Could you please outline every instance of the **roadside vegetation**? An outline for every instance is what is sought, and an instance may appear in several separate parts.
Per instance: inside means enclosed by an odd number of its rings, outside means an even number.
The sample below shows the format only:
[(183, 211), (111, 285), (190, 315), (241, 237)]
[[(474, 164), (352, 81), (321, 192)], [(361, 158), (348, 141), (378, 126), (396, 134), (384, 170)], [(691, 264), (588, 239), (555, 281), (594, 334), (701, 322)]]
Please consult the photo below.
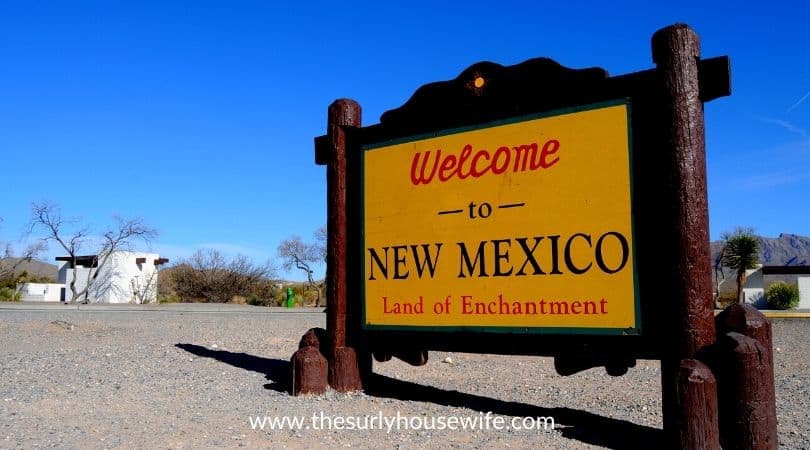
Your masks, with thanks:
[(766, 294), (768, 305), (773, 308), (783, 310), (793, 309), (797, 307), (799, 303), (799, 294), (798, 285), (785, 283), (780, 281), (772, 284), (768, 287)]
[[(295, 235), (286, 239), (277, 247), (277, 254), (285, 270), (301, 270), (306, 278), (303, 282), (282, 281), (278, 275), (278, 267), (272, 260), (257, 264), (245, 255), (227, 255), (215, 249), (201, 249), (188, 258), (177, 261), (171, 266), (160, 269), (157, 278), (158, 303), (202, 302), (207, 303), (232, 303), (262, 306), (279, 306), (288, 304), (288, 290), (291, 294), (294, 306), (312, 306), (325, 305), (325, 281), (316, 277), (315, 270), (325, 259), (326, 228), (321, 226), (313, 235), (313, 241), (308, 242)], [(71, 258), (77, 258), (81, 255), (98, 255), (95, 267), (102, 268), (111, 253), (117, 250), (132, 250), (137, 240), (147, 244), (158, 232), (139, 218), (129, 219), (114, 217), (109, 228), (95, 230), (79, 219), (64, 215), (58, 205), (44, 202), (31, 204), (31, 217), (26, 235), (35, 242), (17, 253), (10, 242), (0, 239), (0, 301), (18, 301), (21, 297), (20, 290), (25, 283), (55, 283), (53, 277), (32, 274), (25, 270), (25, 264), (41, 258), (48, 248), (49, 243)], [(88, 277), (86, 286), (79, 287), (72, 283), (68, 287), (68, 300), (72, 302), (80, 298), (90, 289), (97, 277)]]
[[(3, 250), (0, 254), (0, 301), (19, 301), (21, 296), (19, 288), (23, 283), (30, 282), (48, 283), (54, 281), (49, 277), (34, 275), (23, 269), (24, 265), (40, 256), (45, 249), (44, 243), (39, 242), (29, 245), (19, 253), (16, 252), (14, 246), (11, 242), (0, 241)], [(0, 218), (0, 224), (2, 224), (2, 218)]]
[(308, 282), (287, 282), (278, 280), (276, 267), (269, 261), (260, 265), (252, 263), (245, 257), (240, 255), (230, 258), (215, 250), (200, 250), (190, 258), (181, 261), (166, 269), (162, 269), (158, 278), (158, 303), (223, 303), (246, 304), (257, 306), (285, 306), (287, 302), (287, 289), (292, 288), (295, 307), (315, 306), (324, 293), (314, 291)]

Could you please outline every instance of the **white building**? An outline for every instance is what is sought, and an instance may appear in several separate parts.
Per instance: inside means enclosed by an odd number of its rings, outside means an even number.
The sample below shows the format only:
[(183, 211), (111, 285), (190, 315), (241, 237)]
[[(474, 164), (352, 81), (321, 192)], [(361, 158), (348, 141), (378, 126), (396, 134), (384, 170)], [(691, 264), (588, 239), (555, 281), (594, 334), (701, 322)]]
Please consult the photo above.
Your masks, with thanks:
[(755, 269), (750, 269), (746, 270), (746, 280), (743, 286), (743, 290), (744, 302), (750, 304), (759, 309), (767, 309), (767, 301), (765, 295), (765, 289), (763, 271), (763, 267), (760, 263)]
[(796, 309), (810, 309), (810, 266), (765, 266), (759, 265), (756, 269), (746, 270), (747, 278), (743, 288), (745, 298), (745, 302), (751, 304), (760, 309), (766, 309), (770, 307), (767, 302), (764, 277), (771, 275), (796, 275), (799, 292), (799, 304)]
[(810, 309), (810, 276), (804, 276), (798, 278), (799, 295), (800, 301), (797, 309)]
[(65, 284), (49, 283), (24, 283), (20, 289), (21, 301), (33, 301), (54, 302), (63, 301)]
[(21, 288), (22, 301), (70, 301), (72, 297), (71, 283), (75, 281), (76, 292), (82, 292), (89, 283), (90, 288), (76, 300), (94, 303), (149, 303), (157, 301), (158, 266), (168, 262), (167, 258), (160, 258), (158, 254), (124, 251), (114, 251), (105, 259), (105, 255), (91, 255), (72, 257), (57, 257), (58, 267), (58, 285), (51, 284), (27, 283)]
[(761, 269), (764, 275), (793, 275), (797, 277), (797, 283), (799, 291), (799, 303), (796, 309), (810, 309), (810, 266), (765, 266)]

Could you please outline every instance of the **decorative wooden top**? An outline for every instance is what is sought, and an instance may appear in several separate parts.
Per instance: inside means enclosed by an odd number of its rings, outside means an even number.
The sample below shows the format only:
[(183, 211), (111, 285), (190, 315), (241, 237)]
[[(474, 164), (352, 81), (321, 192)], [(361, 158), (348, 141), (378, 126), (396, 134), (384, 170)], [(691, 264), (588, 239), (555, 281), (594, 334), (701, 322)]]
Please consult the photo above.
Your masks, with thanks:
[(548, 110), (577, 103), (577, 99), (590, 99), (608, 76), (608, 72), (600, 68), (570, 69), (548, 58), (535, 58), (513, 66), (505, 66), (490, 62), (479, 62), (462, 71), (460, 75), (452, 80), (430, 83), (419, 88), (405, 104), (382, 115), (380, 124), (398, 126), (409, 124), (418, 128), (420, 124), (444, 127), (461, 126), (473, 118), (485, 121), (536, 110)]
[[(363, 127), (359, 144), (364, 144), (471, 125), (524, 115), (623, 98), (633, 98), (634, 102), (658, 96), (663, 83), (656, 69), (652, 69), (611, 77), (605, 69), (595, 67), (580, 69), (568, 68), (548, 58), (535, 58), (512, 66), (505, 66), (491, 62), (479, 62), (470, 66), (453, 79), (431, 83), (419, 87), (406, 103), (383, 114), (379, 124)], [(722, 56), (698, 61), (700, 98), (704, 102), (731, 94), (729, 57)], [(315, 137), (315, 158), (317, 164), (326, 164), (329, 141), (325, 136)]]

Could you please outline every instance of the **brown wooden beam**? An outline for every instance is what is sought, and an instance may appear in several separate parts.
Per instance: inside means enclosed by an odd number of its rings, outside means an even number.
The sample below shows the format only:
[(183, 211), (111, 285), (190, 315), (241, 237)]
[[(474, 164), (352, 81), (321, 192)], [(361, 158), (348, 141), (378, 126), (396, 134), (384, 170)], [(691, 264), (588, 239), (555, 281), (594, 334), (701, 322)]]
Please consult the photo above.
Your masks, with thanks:
[[(663, 118), (668, 144), (666, 148), (670, 153), (669, 168), (672, 197), (665, 200), (671, 203), (674, 226), (671, 230), (672, 243), (677, 249), (673, 295), (666, 300), (672, 303), (668, 321), (672, 337), (662, 362), (662, 380), (664, 427), (668, 442), (687, 444), (701, 441), (705, 446), (688, 448), (721, 448), (716, 436), (711, 443), (703, 441), (688, 434), (707, 427), (717, 429), (717, 416), (706, 417), (712, 410), (701, 403), (706, 399), (689, 397), (698, 392), (686, 388), (678, 375), (681, 361), (696, 358), (698, 352), (715, 342), (709, 239), (703, 104), (701, 99), (698, 64), (700, 53), (699, 39), (695, 32), (683, 23), (660, 29), (652, 38), (652, 56), (662, 78), (659, 88), (662, 96)], [(681, 416), (694, 423), (680, 421)]]
[(329, 360), (329, 384), (335, 389), (343, 392), (362, 389), (356, 353), (353, 348), (346, 346), (347, 273), (348, 259), (347, 236), (347, 149), (348, 145), (347, 128), (357, 128), (361, 126), (361, 109), (357, 102), (347, 99), (339, 99), (330, 105), (328, 111), (328, 155), (322, 154), (318, 156), (316, 146), (316, 159), (320, 157), (327, 161), (327, 327), (331, 342), (331, 354)]

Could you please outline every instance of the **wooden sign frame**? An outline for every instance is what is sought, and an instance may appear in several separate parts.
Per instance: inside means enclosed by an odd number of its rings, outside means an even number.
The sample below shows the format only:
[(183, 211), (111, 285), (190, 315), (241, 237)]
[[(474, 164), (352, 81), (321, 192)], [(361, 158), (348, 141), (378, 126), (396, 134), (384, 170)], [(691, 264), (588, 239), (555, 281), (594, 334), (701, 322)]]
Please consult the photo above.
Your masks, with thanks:
[[(658, 261), (675, 261), (683, 242), (677, 236), (677, 211), (673, 210), (671, 200), (680, 188), (673, 179), (669, 137), (670, 111), (666, 98), (667, 92), (660, 70), (652, 69), (612, 78), (601, 68), (569, 69), (547, 58), (539, 58), (508, 67), (489, 62), (477, 63), (465, 70), (456, 79), (424, 85), (401, 107), (384, 113), (379, 124), (363, 127), (344, 127), (346, 150), (346, 254), (353, 263), (345, 265), (347, 299), (353, 299), (346, 303), (346, 330), (368, 351), (384, 359), (394, 355), (418, 355), (430, 350), (554, 356), (564, 374), (603, 364), (614, 374), (624, 373), (638, 358), (662, 359), (667, 347), (666, 342), (673, 334), (673, 324), (663, 318), (677, 316), (675, 298), (679, 289), (675, 271), (662, 270)], [(360, 285), (362, 266), (355, 255), (361, 244), (361, 209), (359, 160), (364, 146), (393, 140), (561, 109), (609, 101), (626, 97), (632, 104), (633, 177), (636, 193), (633, 203), (640, 296), (643, 300), (640, 317), (644, 335), (598, 336), (542, 334), (532, 337), (464, 331), (439, 335), (398, 330), (363, 330)], [(729, 94), (728, 57), (698, 60), (697, 68), (702, 80), (698, 99), (700, 103)], [(316, 138), (316, 149), (327, 149), (329, 137)], [(697, 266), (693, 271), (705, 279), (711, 292), (710, 281)], [(480, 88), (474, 84), (479, 77), (487, 81)], [(320, 152), (316, 159), (322, 163), (328, 159)], [(708, 255), (708, 234), (706, 230), (706, 250)]]
[[(384, 362), (393, 356), (415, 365), (426, 364), (429, 350), (501, 354), (554, 356), (556, 372), (566, 376), (592, 367), (604, 366), (610, 375), (622, 375), (640, 358), (661, 360), (664, 430), (667, 443), (673, 448), (748, 448), (777, 448), (776, 424), (770, 325), (762, 314), (748, 306), (734, 305), (719, 315), (715, 327), (709, 245), (703, 103), (730, 95), (730, 70), (727, 56), (701, 60), (698, 36), (687, 25), (676, 24), (657, 31), (652, 38), (653, 69), (612, 77), (601, 68), (571, 69), (543, 57), (506, 67), (490, 62), (475, 63), (452, 80), (422, 85), (403, 106), (383, 113), (379, 124), (362, 127), (360, 105), (349, 99), (336, 100), (329, 108), (326, 135), (315, 138), (315, 162), (327, 166), (327, 328), (307, 331), (292, 359), (292, 394), (321, 393), (329, 386), (342, 392), (362, 389), (372, 370), (371, 357)], [(607, 336), (495, 333), (467, 329), (451, 332), (375, 329), (364, 329), (360, 290), (364, 272), (356, 252), (362, 245), (360, 160), (363, 146), (425, 134), (625, 98), (632, 104), (631, 117), (634, 233), (643, 334)]]

